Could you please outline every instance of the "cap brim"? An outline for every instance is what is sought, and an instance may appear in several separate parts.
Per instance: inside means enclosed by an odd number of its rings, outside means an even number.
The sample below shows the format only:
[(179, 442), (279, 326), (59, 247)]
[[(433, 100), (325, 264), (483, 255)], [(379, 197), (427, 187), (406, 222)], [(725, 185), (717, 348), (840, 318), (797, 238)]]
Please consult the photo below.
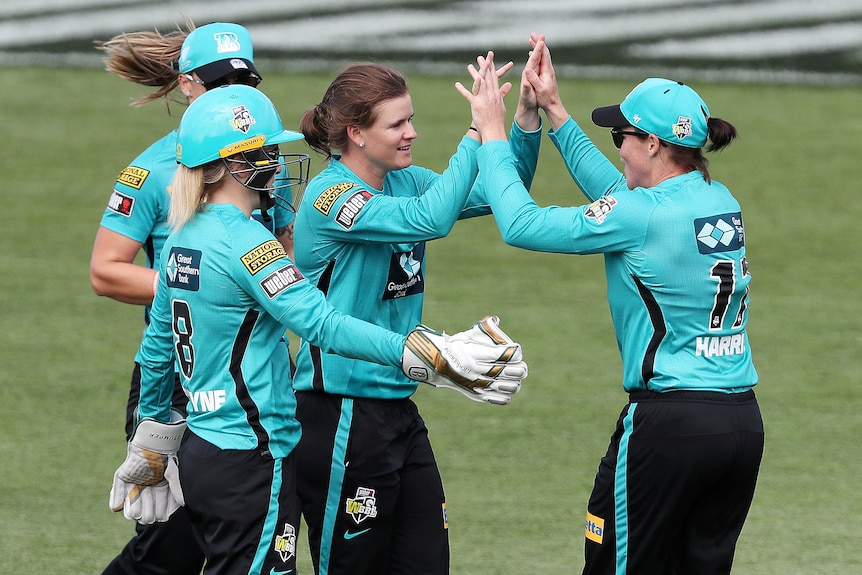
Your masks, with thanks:
[(593, 122), (598, 126), (611, 128), (627, 126), (630, 123), (621, 112), (620, 105), (615, 105), (597, 108), (593, 111), (591, 117)]
[(221, 60), (210, 63), (193, 70), (204, 83), (212, 83), (224, 77), (236, 72), (249, 72), (255, 75), (259, 78), (261, 77), (259, 73), (252, 62), (243, 58), (230, 58), (232, 59)]

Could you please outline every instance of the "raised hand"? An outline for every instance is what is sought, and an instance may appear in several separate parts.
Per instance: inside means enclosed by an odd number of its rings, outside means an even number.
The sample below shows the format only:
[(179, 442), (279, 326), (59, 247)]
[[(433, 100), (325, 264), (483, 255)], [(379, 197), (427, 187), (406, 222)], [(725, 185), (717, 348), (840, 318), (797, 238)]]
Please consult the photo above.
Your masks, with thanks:
[(557, 82), (551, 56), (543, 35), (532, 33), (530, 39), (530, 44), (532, 48), (531, 59), (534, 54), (539, 53), (539, 62), (534, 66), (525, 67), (523, 78), (529, 83), (535, 95), (537, 105), (544, 110), (553, 129), (557, 129), (568, 119), (569, 115), (561, 101)]
[(515, 119), (521, 128), (528, 131), (540, 129), (541, 121), (538, 113), (539, 107), (536, 93), (531, 83), (527, 77), (527, 71), (530, 70), (539, 75), (543, 52), (543, 50), (535, 50), (535, 46), (538, 41), (544, 42), (544, 35), (532, 34), (530, 43), (531, 49), (528, 59), (522, 72), (518, 105), (516, 110)]
[[(477, 61), (477, 66), (470, 64), (467, 68), (473, 79), (472, 89), (468, 90), (461, 82), (456, 82), (455, 88), (467, 99), (471, 106), (473, 125), (478, 131), (483, 142), (491, 140), (505, 140), (507, 135), (505, 127), (506, 115), (506, 110), (503, 98), (511, 89), (511, 83), (507, 82), (501, 86), (499, 73), (494, 64), (494, 53), (490, 50), (486, 56), (478, 56)], [(501, 68), (503, 74), (511, 68), (511, 62)]]

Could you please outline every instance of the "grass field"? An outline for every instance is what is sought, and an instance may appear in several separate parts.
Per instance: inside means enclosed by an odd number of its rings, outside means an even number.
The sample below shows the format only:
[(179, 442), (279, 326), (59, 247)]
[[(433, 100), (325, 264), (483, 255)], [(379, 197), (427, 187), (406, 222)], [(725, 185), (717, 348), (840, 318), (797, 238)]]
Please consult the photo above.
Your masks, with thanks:
[[(3, 99), (2, 207), (0, 307), (0, 574), (98, 574), (133, 533), (133, 525), (106, 508), (112, 473), (124, 456), (123, 420), (132, 360), (142, 331), (141, 309), (94, 296), (88, 282), (88, 263), (93, 237), (117, 172), (150, 143), (177, 125), (156, 103), (137, 111), (126, 106), (137, 89), (98, 69), (0, 69)], [(858, 89), (749, 85), (695, 85), (715, 114), (736, 124), (742, 138), (712, 161), (712, 176), (732, 189), (743, 205), (752, 275), (750, 337), (762, 383), (757, 387), (768, 433), (757, 496), (737, 550), (735, 575), (849, 574), (862, 572), (859, 543), (862, 532), (862, 455), (857, 438), (862, 430), (860, 358), (862, 302), (854, 282), (862, 276), (855, 242), (861, 218)], [(448, 238), (430, 244), (426, 322), (456, 332), (490, 311), (502, 315), (504, 328), (523, 344), (531, 373), (515, 402), (505, 409), (479, 405), (447, 390), (420, 389), (417, 400), (430, 429), (447, 490), (453, 575), (578, 573), (581, 567), (584, 511), (593, 476), (625, 397), (620, 386), (620, 365), (606, 303), (601, 258), (528, 253), (504, 246), (490, 218), (460, 223)], [(418, 164), (442, 169), (469, 120), (467, 105), (451, 85), (457, 78), (411, 77), (418, 133), (413, 155)], [(317, 103), (330, 77), (269, 74), (261, 87), (277, 104), (287, 125), (294, 127), (302, 110)], [(593, 107), (620, 101), (635, 82), (563, 81), (562, 95), (574, 117), (586, 124)], [(583, 203), (547, 138), (532, 193), (542, 205)], [(608, 133), (586, 126), (606, 152), (613, 153)], [(304, 541), (299, 553), (302, 573), (311, 574)]]

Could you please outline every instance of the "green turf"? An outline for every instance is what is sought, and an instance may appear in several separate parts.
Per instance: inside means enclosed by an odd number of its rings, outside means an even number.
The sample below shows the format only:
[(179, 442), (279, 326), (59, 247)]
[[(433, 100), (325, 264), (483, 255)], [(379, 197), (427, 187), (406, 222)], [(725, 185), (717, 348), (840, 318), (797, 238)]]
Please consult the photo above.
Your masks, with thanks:
[[(106, 509), (112, 472), (124, 457), (123, 422), (130, 369), (142, 328), (141, 309), (94, 296), (88, 283), (88, 263), (93, 237), (116, 174), (143, 148), (177, 124), (157, 103), (135, 111), (126, 105), (138, 90), (99, 70), (0, 69), (3, 99), (2, 208), (0, 299), (0, 573), (99, 573), (132, 534), (134, 525)], [(752, 274), (750, 337), (761, 379), (758, 389), (767, 428), (766, 450), (756, 499), (738, 547), (735, 575), (844, 574), (862, 572), (859, 537), (862, 532), (862, 460), (856, 436), (862, 430), (860, 357), (862, 302), (852, 285), (861, 275), (855, 245), (862, 214), (857, 153), (862, 132), (858, 89), (740, 85), (696, 85), (714, 113), (739, 127), (741, 139), (712, 161), (712, 176), (731, 187), (743, 206)], [(450, 237), (429, 245), (426, 322), (456, 332), (488, 312), (502, 315), (504, 328), (522, 343), (531, 370), (522, 393), (506, 409), (475, 404), (450, 391), (421, 388), (417, 399), (430, 430), (447, 490), (453, 575), (577, 573), (582, 565), (583, 517), (593, 475), (625, 397), (620, 387), (620, 366), (606, 304), (601, 258), (527, 253), (503, 245), (490, 218), (460, 223)], [(413, 150), (417, 164), (442, 169), (469, 121), (468, 107), (452, 86), (456, 78), (410, 77), (419, 136)], [(288, 126), (295, 126), (301, 111), (317, 102), (330, 77), (268, 74), (261, 88), (273, 98)], [(533, 192), (542, 205), (582, 203), (551, 143), (546, 138)], [(620, 101), (634, 82), (563, 81), (562, 96), (577, 120), (587, 120), (592, 107)], [(608, 133), (587, 127), (605, 151), (612, 152)], [(300, 568), (310, 574), (306, 545), (301, 542)]]

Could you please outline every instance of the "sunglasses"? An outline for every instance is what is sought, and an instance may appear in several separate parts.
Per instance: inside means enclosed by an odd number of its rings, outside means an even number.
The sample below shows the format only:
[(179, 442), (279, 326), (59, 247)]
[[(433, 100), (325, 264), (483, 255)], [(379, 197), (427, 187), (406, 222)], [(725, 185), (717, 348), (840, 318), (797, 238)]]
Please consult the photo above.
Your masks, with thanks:
[(239, 74), (226, 76), (206, 85), (207, 89), (226, 85), (241, 84), (256, 88), (261, 83), (262, 79), (258, 76), (250, 72)]
[(650, 135), (648, 133), (637, 131), (628, 131), (620, 129), (615, 128), (611, 130), (611, 136), (614, 144), (617, 149), (621, 148), (623, 143), (625, 135), (635, 136), (641, 138), (646, 138)]

